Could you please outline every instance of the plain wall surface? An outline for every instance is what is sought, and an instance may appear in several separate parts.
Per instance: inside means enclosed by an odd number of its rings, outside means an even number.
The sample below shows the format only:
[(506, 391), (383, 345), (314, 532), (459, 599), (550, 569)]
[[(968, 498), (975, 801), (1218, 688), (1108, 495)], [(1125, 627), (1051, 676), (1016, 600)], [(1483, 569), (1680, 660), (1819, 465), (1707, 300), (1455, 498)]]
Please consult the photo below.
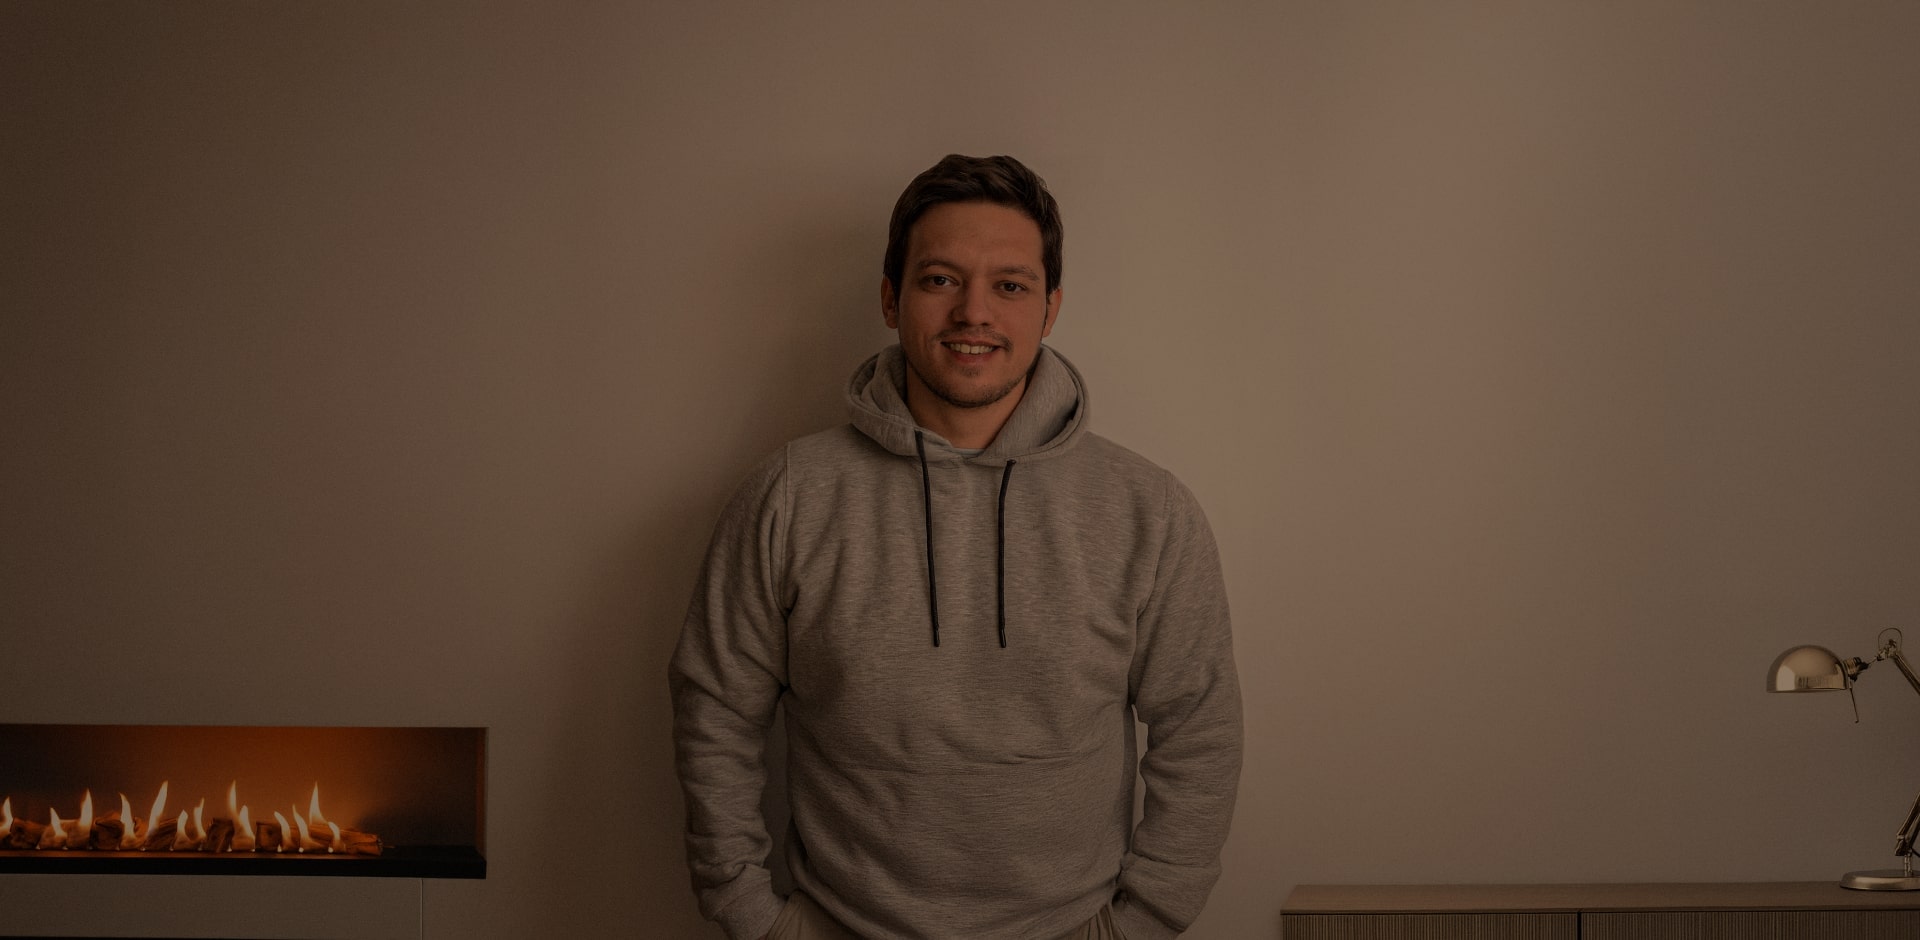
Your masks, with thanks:
[(0, 721), (488, 726), (488, 879), (423, 885), (427, 937), (719, 936), (698, 919), (683, 862), (664, 673), (710, 523), (744, 470), (783, 441), (839, 421), (844, 377), (888, 339), (877, 304), (886, 214), (906, 181), (947, 152), (1016, 154), (1048, 179), (1066, 219), (1065, 306), (1051, 341), (1087, 375), (1094, 428), (1177, 472), (1209, 510), (1228, 571), (1248, 724), (1241, 806), (1197, 940), (1274, 936), (1280, 900), (1293, 883), (1823, 880), (1892, 864), (1891, 840), (1920, 780), (1920, 700), (1886, 664), (1862, 677), (1857, 725), (1843, 696), (1764, 696), (1767, 663), (1798, 642), (1868, 657), (1881, 628), (1920, 626), (1920, 7), (1907, 3), (829, 3), (800, 4), (0, 3), (0, 684)]

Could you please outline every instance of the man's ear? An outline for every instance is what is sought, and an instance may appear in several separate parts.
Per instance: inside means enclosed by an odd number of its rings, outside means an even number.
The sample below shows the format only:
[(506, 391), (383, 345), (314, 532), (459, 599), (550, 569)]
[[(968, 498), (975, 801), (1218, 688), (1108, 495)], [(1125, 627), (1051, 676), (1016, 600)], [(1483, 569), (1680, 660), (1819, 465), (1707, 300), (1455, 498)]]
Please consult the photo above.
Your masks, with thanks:
[(1043, 338), (1050, 336), (1054, 323), (1057, 318), (1063, 298), (1063, 288), (1056, 287), (1048, 297), (1046, 314), (1043, 326)]
[(891, 329), (898, 329), (898, 301), (893, 284), (889, 278), (883, 276), (881, 284), (881, 300), (883, 317), (887, 327)]

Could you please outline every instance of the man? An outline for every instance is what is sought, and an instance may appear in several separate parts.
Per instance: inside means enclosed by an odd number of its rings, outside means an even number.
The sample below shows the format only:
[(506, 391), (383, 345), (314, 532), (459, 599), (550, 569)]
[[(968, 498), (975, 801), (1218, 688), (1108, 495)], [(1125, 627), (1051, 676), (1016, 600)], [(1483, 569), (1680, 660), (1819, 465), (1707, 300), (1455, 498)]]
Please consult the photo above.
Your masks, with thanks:
[[(859, 367), (846, 388), (851, 424), (794, 441), (752, 472), (721, 517), (670, 669), (680, 778), (687, 803), (689, 860), (702, 911), (733, 938), (961, 938), (1158, 940), (1175, 936), (1197, 916), (1217, 875), (1240, 769), (1240, 709), (1225, 593), (1211, 533), (1192, 495), (1161, 468), (1087, 430), (1088, 396), (1078, 371), (1042, 343), (1061, 309), (1061, 221), (1042, 180), (1014, 159), (953, 156), (914, 179), (894, 207), (881, 287), (881, 312), (900, 340)], [(763, 743), (778, 703), (784, 703), (791, 819), (786, 848), (796, 890), (780, 899), (764, 866), (772, 845), (761, 815)], [(1135, 715), (1150, 729), (1138, 772), (1146, 786), (1143, 818), (1134, 826)]]

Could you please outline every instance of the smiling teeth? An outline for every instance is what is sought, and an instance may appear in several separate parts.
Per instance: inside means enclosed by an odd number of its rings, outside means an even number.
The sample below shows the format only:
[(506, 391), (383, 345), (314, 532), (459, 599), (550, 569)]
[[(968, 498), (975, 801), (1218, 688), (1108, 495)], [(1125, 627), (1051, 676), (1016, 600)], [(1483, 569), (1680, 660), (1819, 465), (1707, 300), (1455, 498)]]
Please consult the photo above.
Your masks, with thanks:
[(952, 343), (947, 343), (946, 346), (954, 351), (966, 354), (984, 354), (991, 351), (993, 347), (982, 345), (972, 345)]

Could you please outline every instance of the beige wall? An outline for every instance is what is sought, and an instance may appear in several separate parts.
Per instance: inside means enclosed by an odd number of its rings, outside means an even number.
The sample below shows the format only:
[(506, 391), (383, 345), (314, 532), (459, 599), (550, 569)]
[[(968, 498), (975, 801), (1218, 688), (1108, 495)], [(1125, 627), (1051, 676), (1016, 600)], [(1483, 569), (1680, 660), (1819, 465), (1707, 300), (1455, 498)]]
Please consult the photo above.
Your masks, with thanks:
[(920, 4), (840, 1), (810, 4), (7, 4), (0, 7), (0, 553), (0, 721), (491, 725), (490, 878), (423, 886), (428, 936), (701, 935), (681, 861), (663, 672), (708, 524), (740, 472), (780, 441), (838, 420), (841, 378), (886, 338), (875, 301), (885, 213), (905, 180), (946, 152), (1016, 153), (1046, 175), (1067, 212), (1066, 307), (1053, 340), (1090, 378), (1096, 428), (1179, 472), (1210, 510), (1229, 569), (1249, 721), (1243, 803), (1199, 940), (1270, 936), (1294, 882), (1822, 879), (1879, 866), (1920, 776), (1920, 701), (1885, 666), (1866, 675), (1857, 726), (1842, 699), (1761, 695), (1766, 663), (1797, 641), (1862, 654), (1882, 626), (1920, 627), (1920, 173), (1920, 7), (1903, 3)]

